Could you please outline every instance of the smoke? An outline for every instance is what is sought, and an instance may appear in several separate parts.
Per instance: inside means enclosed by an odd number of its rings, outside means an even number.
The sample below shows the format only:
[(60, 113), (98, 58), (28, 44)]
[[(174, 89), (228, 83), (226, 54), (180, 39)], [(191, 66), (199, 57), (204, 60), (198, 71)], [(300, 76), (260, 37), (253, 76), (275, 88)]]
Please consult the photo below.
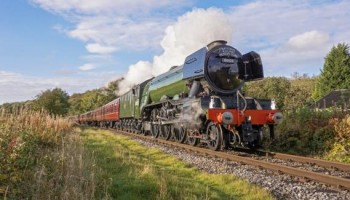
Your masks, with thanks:
[(118, 94), (120, 95), (129, 90), (132, 86), (141, 82), (153, 76), (156, 76), (169, 70), (173, 65), (182, 65), (186, 57), (190, 54), (210, 43), (215, 40), (223, 40), (230, 41), (232, 34), (232, 28), (228, 17), (221, 9), (213, 8), (206, 9), (195, 9), (179, 17), (175, 23), (167, 27), (165, 31), (165, 35), (161, 42), (161, 46), (164, 52), (160, 55), (154, 56), (152, 63), (143, 61), (140, 61), (134, 65), (130, 66), (124, 81), (120, 83), (121, 88)]
[(179, 118), (180, 121), (182, 125), (183, 125), (187, 128), (198, 128), (200, 127), (202, 122), (200, 118), (201, 115), (205, 114), (200, 103), (196, 102), (197, 103), (190, 102), (186, 102), (183, 107), (183, 109)]
[(118, 95), (121, 95), (128, 91), (133, 86), (136, 84), (148, 79), (152, 77), (152, 66), (150, 62), (144, 61), (138, 61), (136, 64), (129, 66), (129, 69), (124, 79), (120, 82), (119, 87)]

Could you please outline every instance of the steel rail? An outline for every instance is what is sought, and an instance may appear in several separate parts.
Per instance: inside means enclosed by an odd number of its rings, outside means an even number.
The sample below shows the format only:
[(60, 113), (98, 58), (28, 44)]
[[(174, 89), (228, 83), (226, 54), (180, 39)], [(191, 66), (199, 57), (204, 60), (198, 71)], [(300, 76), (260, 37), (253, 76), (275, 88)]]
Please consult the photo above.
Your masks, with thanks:
[(294, 155), (280, 153), (272, 152), (266, 152), (267, 156), (278, 159), (289, 160), (297, 161), (297, 162), (313, 164), (320, 166), (334, 168), (336, 168), (342, 171), (345, 171), (350, 172), (350, 166), (349, 164), (331, 161), (323, 160), (314, 158), (298, 156)]
[[(203, 148), (192, 146), (186, 144), (182, 144), (164, 140), (156, 138), (151, 139), (148, 137), (142, 135), (134, 134), (127, 132), (118, 130), (116, 131), (127, 135), (145, 139), (149, 140), (153, 140), (157, 142), (188, 150), (215, 157), (219, 157), (224, 159), (259, 167), (274, 171), (283, 173), (302, 178), (308, 180), (313, 180), (322, 183), (334, 186), (338, 188), (342, 188), (350, 190), (350, 179), (332, 176), (315, 172), (305, 170), (291, 167), (277, 164), (271, 163), (261, 160), (240, 156), (218, 151), (215, 151)], [(281, 158), (281, 155), (277, 156)]]
[(330, 168), (335, 168), (342, 171), (346, 172), (350, 172), (350, 164), (332, 161), (330, 161), (314, 158), (301, 156), (288, 154), (283, 153), (273, 152), (258, 150), (251, 150), (246, 148), (236, 147), (235, 146), (234, 150), (240, 152), (244, 152), (252, 154), (254, 153), (262, 156), (269, 157), (277, 159), (294, 161), (302, 163), (318, 165), (319, 166)]

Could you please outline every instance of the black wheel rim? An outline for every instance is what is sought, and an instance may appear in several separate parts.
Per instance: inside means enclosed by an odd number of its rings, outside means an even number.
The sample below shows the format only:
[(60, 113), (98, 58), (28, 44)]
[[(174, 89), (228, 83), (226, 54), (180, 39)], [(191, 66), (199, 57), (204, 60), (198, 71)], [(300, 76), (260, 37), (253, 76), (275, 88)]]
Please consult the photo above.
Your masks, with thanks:
[(171, 135), (171, 133), (170, 126), (168, 125), (161, 125), (161, 133), (162, 137), (166, 140), (169, 140)]
[(199, 140), (198, 138), (190, 137), (189, 136), (187, 141), (189, 142), (187, 143), (193, 146), (196, 146), (198, 144)]
[(217, 150), (221, 147), (222, 137), (222, 129), (221, 131), (220, 126), (213, 123), (209, 123), (207, 129), (206, 133), (207, 135), (207, 143), (209, 148), (216, 151)]
[(158, 138), (159, 134), (159, 126), (157, 124), (153, 124), (151, 128), (152, 133), (153, 137)]
[(186, 138), (186, 134), (185, 129), (180, 126), (176, 125), (175, 124), (172, 128), (172, 132), (174, 136), (175, 141), (180, 143), (184, 143), (184, 142)]
[(189, 129), (186, 130), (187, 143), (193, 146), (194, 146), (198, 145), (199, 141), (199, 138), (193, 137), (195, 136), (194, 132)]

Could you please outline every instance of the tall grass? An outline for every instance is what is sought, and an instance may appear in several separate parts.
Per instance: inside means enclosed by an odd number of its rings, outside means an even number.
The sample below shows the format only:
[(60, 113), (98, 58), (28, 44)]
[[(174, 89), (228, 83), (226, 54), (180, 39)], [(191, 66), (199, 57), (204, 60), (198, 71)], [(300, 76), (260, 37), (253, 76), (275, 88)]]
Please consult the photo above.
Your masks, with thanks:
[(75, 132), (71, 122), (66, 119), (49, 115), (44, 112), (36, 112), (25, 110), (20, 110), (15, 113), (6, 113), (3, 109), (0, 113), (0, 198), (7, 199), (90, 199), (94, 197), (95, 187), (95, 182), (94, 177), (97, 169), (92, 156), (85, 153), (84, 147), (79, 134)]

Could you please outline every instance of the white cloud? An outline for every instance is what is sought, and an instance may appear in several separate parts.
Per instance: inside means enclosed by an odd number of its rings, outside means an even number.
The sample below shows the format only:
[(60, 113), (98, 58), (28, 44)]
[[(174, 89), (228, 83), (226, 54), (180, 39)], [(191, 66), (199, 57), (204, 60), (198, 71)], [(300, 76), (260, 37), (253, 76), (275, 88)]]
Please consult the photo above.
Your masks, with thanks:
[(294, 72), (305, 73), (311, 75), (316, 75), (319, 71), (316, 70), (322, 66), (323, 59), (330, 49), (331, 47), (330, 36), (326, 33), (314, 30), (315, 31), (310, 31), (290, 37), (287, 42), (276, 47), (268, 48), (260, 51), (262, 57), (264, 62), (265, 68), (265, 74), (271, 75), (286, 76), (290, 75)]
[(294, 36), (289, 39), (287, 44), (291, 49), (301, 51), (314, 50), (317, 48), (321, 48), (326, 45), (327, 45), (329, 39), (329, 35), (327, 33), (323, 33), (318, 31), (313, 31), (307, 32)]
[(79, 67), (80, 70), (83, 71), (88, 71), (96, 68), (94, 64), (88, 63), (86, 64), (85, 64)]
[(89, 55), (84, 55), (78, 58), (81, 59), (87, 62), (98, 63), (113, 62), (114, 58), (112, 55), (108, 54), (87, 54)]
[(73, 12), (79, 14), (101, 14), (119, 12), (117, 13), (128, 14), (134, 12), (148, 12), (151, 10), (164, 7), (172, 7), (186, 3), (186, 1), (180, 0), (175, 2), (171, 0), (161, 0), (163, 1), (155, 0), (102, 0), (95, 1), (93, 0), (31, 0), (43, 8), (57, 13), (68, 12)]
[[(191, 1), (186, 1), (182, 0), (178, 1), (164, 0), (160, 1), (156, 0), (101, 0), (97, 1), (85, 0), (31, 0), (34, 4), (38, 5), (44, 9), (58, 14), (63, 16), (76, 26), (72, 29), (65, 28), (60, 25), (55, 25), (54, 28), (59, 31), (63, 32), (72, 37), (87, 43), (86, 50), (92, 53), (107, 54), (112, 53), (118, 50), (123, 49), (141, 50), (158, 47), (159, 42), (162, 37), (165, 27), (172, 22), (171, 15), (175, 8), (190, 4)], [(157, 12), (156, 16), (153, 16), (153, 12)]]
[[(93, 17), (85, 17), (79, 21), (75, 28), (67, 33), (70, 37), (75, 38), (88, 43), (93, 43), (95, 47), (99, 46), (104, 47), (108, 47), (109, 51), (97, 51), (92, 53), (110, 53), (122, 49), (143, 50), (149, 48), (155, 48), (158, 44), (165, 28), (170, 20), (166, 18), (160, 19), (145, 18), (134, 20), (124, 17), (118, 17), (95, 16)], [(97, 48), (92, 49), (91, 44), (86, 46), (87, 50), (91, 52)]]
[(107, 54), (117, 51), (116, 50), (116, 48), (112, 46), (103, 46), (100, 44), (96, 43), (86, 44), (86, 48), (90, 53)]

